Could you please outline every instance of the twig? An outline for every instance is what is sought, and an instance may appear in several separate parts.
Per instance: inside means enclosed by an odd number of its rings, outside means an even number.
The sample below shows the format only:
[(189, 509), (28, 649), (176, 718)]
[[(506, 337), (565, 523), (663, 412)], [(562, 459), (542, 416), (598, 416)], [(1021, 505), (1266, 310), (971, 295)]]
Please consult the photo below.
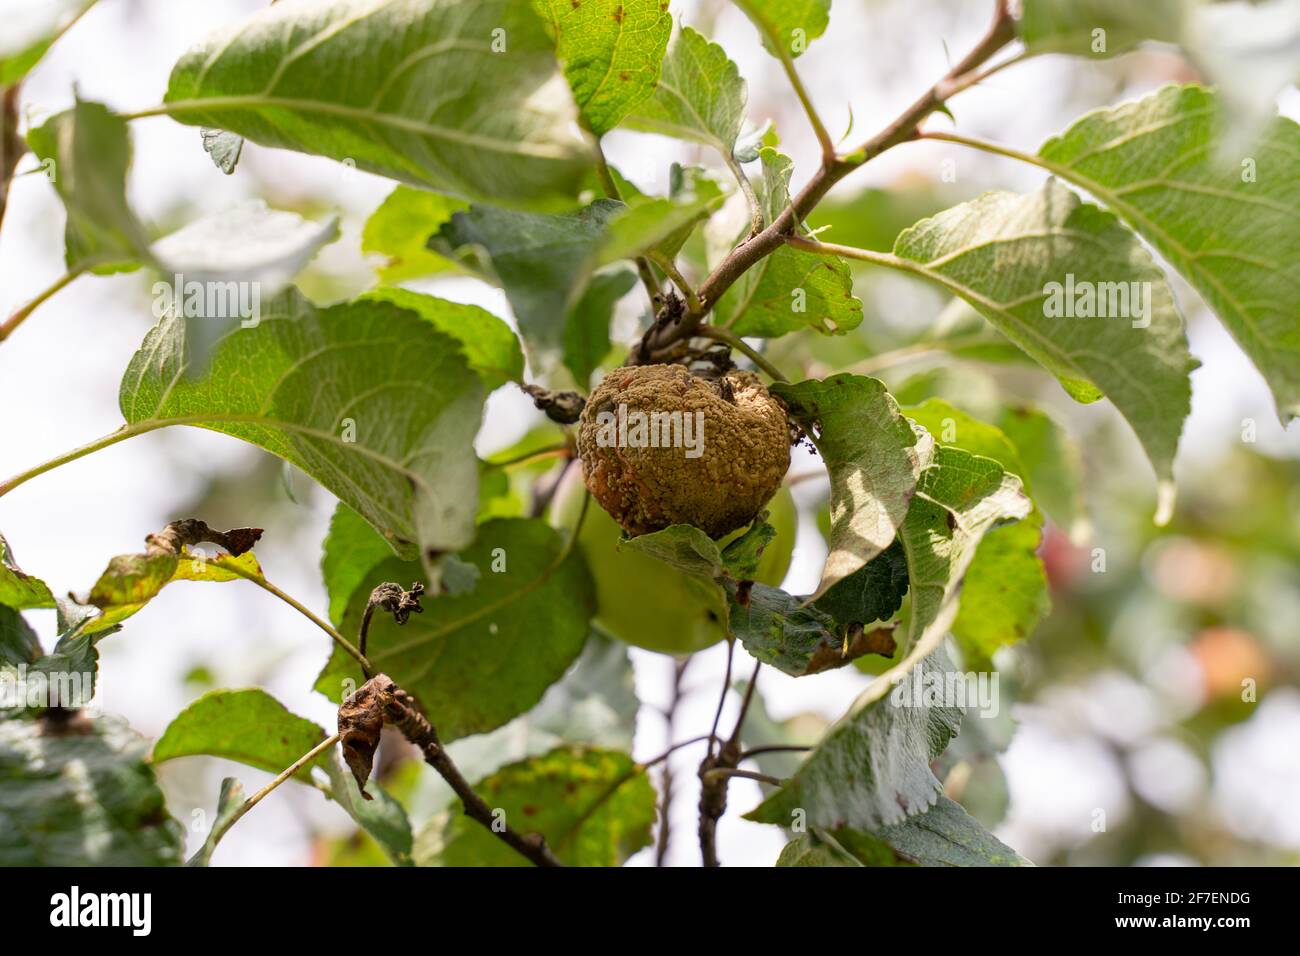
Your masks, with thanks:
[(4, 220), (9, 190), (18, 164), (25, 150), (25, 144), (18, 131), (20, 114), (19, 107), (19, 86), (15, 84), (0, 92), (0, 225)]
[(746, 200), (751, 214), (751, 226), (749, 237), (751, 238), (761, 232), (765, 226), (765, 216), (752, 184), (740, 163), (735, 158), (729, 151), (725, 156), (726, 163)]
[(533, 399), (535, 407), (544, 412), (551, 420), (561, 424), (573, 424), (578, 421), (585, 406), (585, 398), (576, 392), (568, 391), (555, 391), (531, 384), (522, 384), (521, 389)]
[[(674, 778), (670, 761), (665, 754), (661, 782), (660, 825), (656, 849), (656, 867), (664, 867), (671, 839), (670, 813), (673, 793)], [(677, 711), (682, 699), (682, 683), (685, 672), (693, 657), (689, 655), (674, 662), (674, 670), (671, 686), (669, 704), (665, 712), (666, 738), (671, 741), (674, 733)]]
[(751, 779), (777, 786), (782, 785), (785, 781), (780, 778), (759, 772), (727, 767), (716, 767), (702, 773), (702, 778), (706, 780), (720, 779), (724, 780), (736, 777)]
[(521, 834), (499, 819), (461, 773), (439, 740), (432, 724), (420, 711), (413, 698), (382, 674), (372, 680), (381, 683), (380, 697), (387, 721), (397, 728), (406, 738), (420, 750), (425, 761), (438, 772), (462, 801), (465, 814), (481, 824), (506, 844), (539, 867), (560, 867), (564, 865), (547, 846), (541, 834)]
[[(0, 326), (0, 343), (6, 339), (41, 305), (80, 276), (87, 270), (85, 265), (78, 265), (65, 272), (50, 285), (12, 313)], [(4, 209), (0, 204), (0, 214)]]
[(741, 761), (747, 760), (763, 754), (771, 753), (794, 752), (806, 752), (814, 748), (810, 745), (763, 745), (743, 752), (740, 757)]
[[(727, 641), (727, 658), (723, 684), (711, 729), (710, 737), (716, 739), (721, 716), (727, 695), (730, 690), (735, 640), (728, 634)], [(710, 755), (714, 751), (711, 741), (709, 751)]]
[[(779, 248), (786, 237), (793, 235), (798, 225), (840, 180), (888, 149), (917, 137), (920, 124), (944, 104), (946, 99), (979, 79), (978, 69), (1014, 40), (1015, 30), (1008, 3), (998, 2), (992, 25), (972, 51), (892, 122), (850, 154), (824, 163), (782, 213), (758, 234), (735, 247), (713, 271), (698, 289), (702, 308), (706, 314), (730, 287), (753, 265)], [(667, 322), (656, 319), (628, 360), (633, 364), (648, 364), (665, 360), (678, 342), (696, 336), (701, 323), (698, 316), (688, 316), (680, 322)]]

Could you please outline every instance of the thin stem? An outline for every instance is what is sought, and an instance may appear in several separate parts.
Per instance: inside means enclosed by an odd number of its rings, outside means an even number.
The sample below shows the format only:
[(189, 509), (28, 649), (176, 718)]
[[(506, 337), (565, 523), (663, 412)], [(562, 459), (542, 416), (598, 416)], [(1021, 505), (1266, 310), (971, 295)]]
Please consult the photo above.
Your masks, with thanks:
[(755, 695), (758, 677), (762, 666), (762, 660), (755, 661), (755, 666), (741, 706), (729, 743), (737, 750), (740, 741), (742, 728), (746, 717)]
[(718, 767), (704, 771), (701, 775), (705, 780), (724, 780), (736, 777), (755, 780), (779, 787), (785, 783), (783, 779), (763, 773), (728, 767)]
[(806, 752), (813, 749), (811, 745), (766, 745), (753, 748), (742, 753), (739, 758), (743, 761), (763, 754), (772, 753), (795, 752)]
[(935, 353), (952, 353), (962, 349), (986, 345), (998, 345), (1004, 343), (1005, 339), (984, 333), (974, 333), (943, 340), (924, 341), (877, 354), (850, 366), (840, 371), (864, 375), (870, 375), (920, 356)]
[(250, 581), (296, 610), (315, 624), (330, 637), (342, 649), (356, 660), (368, 676), (373, 673), (373, 667), (362, 651), (357, 648), (328, 623), (322, 619), (300, 602), (270, 582), (263, 576), (253, 574), (232, 563), (211, 558), (208, 562), (224, 570)]
[(87, 265), (78, 265), (64, 273), (49, 286), (32, 299), (12, 313), (0, 326), (0, 343), (8, 338), (38, 307), (87, 271)]
[(239, 819), (253, 808), (265, 797), (289, 779), (318, 756), (339, 742), (340, 735), (336, 734), (322, 742), (302, 756), (264, 787), (246, 799), (242, 805), (223, 823), (214, 828), (208, 839), (211, 846), (215, 846)]
[(702, 310), (698, 296), (688, 281), (672, 261), (665, 256), (659, 255), (651, 255), (651, 261), (658, 266), (680, 291), (684, 297), (688, 311), (693, 314), (700, 314)]
[[(670, 747), (668, 754), (663, 755), (664, 767), (661, 776), (660, 824), (656, 845), (656, 867), (664, 867), (671, 839), (670, 811), (672, 802), (674, 777), (668, 756), (676, 747)], [(673, 661), (673, 676), (670, 688), (669, 704), (664, 713), (667, 739), (672, 740), (674, 733), (677, 714), (682, 698), (682, 682), (687, 668), (692, 660), (692, 656)]]
[[(717, 733), (726, 698), (730, 690), (735, 640), (729, 635), (727, 639), (727, 655), (725, 672), (722, 687), (709, 736), (717, 740)], [(709, 756), (713, 754), (713, 743), (711, 739), (709, 750)]]
[(708, 325), (701, 325), (696, 331), (697, 335), (727, 344), (731, 348), (744, 354), (770, 377), (776, 381), (789, 381), (788, 377), (778, 368), (755, 349), (750, 346), (739, 336), (724, 328)]
[(489, 459), (484, 463), (490, 468), (505, 468), (551, 457), (568, 457), (571, 453), (571, 449), (567, 441), (542, 448), (520, 453), (514, 456), (503, 459)]
[[(623, 201), (623, 197), (610, 169), (598, 138), (595, 147), (595, 163), (598, 178), (607, 197), (619, 201)], [(643, 256), (639, 256), (634, 259), (638, 274), (651, 302), (652, 309), (658, 309), (662, 303), (662, 293), (652, 271), (648, 260)]]
[(809, 120), (822, 151), (825, 164), (833, 164), (836, 156), (834, 144), (795, 68), (794, 61), (789, 51), (782, 48), (780, 59), (789, 81)]
[(750, 238), (763, 231), (766, 224), (764, 214), (753, 186), (741, 165), (730, 152), (726, 152), (724, 157), (729, 168), (748, 204), (751, 215), (751, 223)]
[(1060, 171), (1059, 167), (1037, 156), (994, 142), (947, 132), (936, 131), (920, 133), (919, 139), (948, 142), (980, 150), (992, 154), (1021, 161), (1055, 173)]
[(15, 476), (0, 484), (0, 496), (4, 495), (31, 479), (46, 473), (60, 466), (71, 462), (130, 438), (161, 428), (172, 423), (168, 421), (155, 420), (141, 425), (124, 425), (115, 431), (98, 439), (64, 453)]

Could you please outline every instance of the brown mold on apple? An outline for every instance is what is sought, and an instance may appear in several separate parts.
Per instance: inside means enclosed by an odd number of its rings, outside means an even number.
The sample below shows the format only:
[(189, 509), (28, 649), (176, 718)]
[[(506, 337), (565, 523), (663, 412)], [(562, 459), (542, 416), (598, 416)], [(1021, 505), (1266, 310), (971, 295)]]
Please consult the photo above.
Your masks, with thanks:
[[(612, 371), (590, 395), (580, 418), (577, 443), (586, 485), (595, 498), (629, 535), (647, 534), (678, 523), (694, 525), (716, 539), (750, 523), (778, 490), (790, 463), (791, 429), (784, 404), (770, 394), (754, 373), (733, 370), (717, 378), (701, 378), (680, 365), (627, 366)], [(675, 428), (699, 446), (683, 447), (679, 441), (653, 443)], [(638, 431), (636, 422), (650, 423)]]

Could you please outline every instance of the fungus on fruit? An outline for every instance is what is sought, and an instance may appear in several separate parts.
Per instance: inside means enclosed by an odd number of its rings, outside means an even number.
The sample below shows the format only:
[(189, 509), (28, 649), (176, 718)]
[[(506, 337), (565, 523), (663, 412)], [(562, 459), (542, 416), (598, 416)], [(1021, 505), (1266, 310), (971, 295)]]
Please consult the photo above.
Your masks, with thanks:
[(784, 404), (770, 394), (754, 374), (736, 370), (714, 379), (698, 377), (681, 365), (626, 366), (612, 371), (590, 395), (580, 420), (578, 444), (586, 485), (603, 508), (631, 535), (650, 533), (678, 523), (696, 525), (715, 539), (750, 523), (777, 491), (788, 468), (791, 433)]

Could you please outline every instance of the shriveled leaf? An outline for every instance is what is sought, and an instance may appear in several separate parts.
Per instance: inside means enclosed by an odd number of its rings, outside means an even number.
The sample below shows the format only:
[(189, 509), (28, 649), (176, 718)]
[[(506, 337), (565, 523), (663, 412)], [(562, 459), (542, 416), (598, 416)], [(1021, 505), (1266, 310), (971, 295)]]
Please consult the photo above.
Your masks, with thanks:
[(579, 300), (594, 269), (596, 249), (604, 235), (609, 219), (626, 207), (612, 200), (600, 200), (575, 213), (549, 215), (519, 212), (486, 206), (472, 206), (468, 211), (455, 214), (430, 241), (432, 247), (453, 255), (466, 247), (485, 254), (493, 274), (500, 280), (516, 318), (531, 359), (543, 367), (554, 364), (561, 355), (566, 317)]
[(631, 128), (665, 135), (710, 146), (726, 157), (731, 156), (743, 121), (747, 95), (746, 82), (722, 48), (688, 26), (683, 26), (668, 48), (658, 85), (652, 96), (640, 103), (624, 123)]
[(203, 128), (200, 132), (204, 150), (208, 153), (216, 167), (227, 175), (233, 174), (242, 153), (244, 142), (243, 137), (223, 130)]
[(571, 129), (577, 115), (557, 67), (546, 29), (529, 4), (510, 0), (412, 0), (378, 3), (367, 0), (327, 0), (311, 5), (278, 3), (215, 35), (183, 56), (172, 71), (166, 98), (168, 114), (182, 123), (227, 130), (260, 144), (323, 155), (390, 178), (462, 198), (532, 206), (553, 206), (570, 201), (590, 160), (589, 148)]
[[(225, 555), (218, 561), (208, 562), (202, 557), (187, 553), (181, 556), (159, 553), (143, 553), (120, 555), (113, 558), (90, 592), (89, 603), (100, 609), (100, 615), (84, 623), (79, 634), (96, 635), (120, 626), (121, 622), (138, 612), (168, 584), (174, 581), (206, 581), (219, 583), (237, 580), (244, 576), (261, 577), (261, 569), (254, 555), (249, 552), (235, 558)], [(229, 562), (230, 567), (222, 567), (223, 562)]]
[(419, 316), (388, 303), (366, 300), (319, 309), (292, 290), (265, 305), (258, 327), (232, 331), (219, 341), (202, 376), (186, 378), (186, 330), (183, 320), (166, 317), (148, 335), (123, 378), (119, 402), (128, 424), (140, 430), (185, 423), (229, 434), (265, 448), (313, 476), (382, 533), (397, 552), (411, 558), (423, 549), (456, 550), (473, 538), (476, 462), (464, 450), (471, 448), (480, 420), (485, 389), (464, 358), (459, 343)]
[(41, 580), (23, 572), (16, 563), (7, 540), (0, 533), (0, 606), (5, 606), (17, 610), (32, 608), (49, 608), (55, 606), (55, 600), (47, 585)]
[(773, 55), (781, 59), (797, 57), (806, 50), (808, 43), (822, 35), (828, 26), (831, 0), (735, 0), (737, 6), (742, 9), (758, 29), (765, 48)]
[[(313, 721), (295, 715), (275, 698), (261, 689), (211, 690), (191, 703), (174, 718), (154, 746), (150, 759), (156, 764), (179, 757), (205, 755), (229, 759), (275, 774), (280, 773), (325, 739), (325, 732)], [(310, 780), (311, 765), (300, 768), (295, 777), (306, 782)]]
[(458, 264), (429, 250), (427, 243), (455, 213), (467, 209), (469, 205), (462, 200), (399, 184), (368, 219), (363, 229), (361, 243), (362, 252), (382, 256), (386, 261), (376, 269), (379, 279), (387, 283), (396, 283), (457, 270)]
[[(568, 866), (616, 866), (650, 842), (656, 807), (655, 791), (644, 773), (637, 770), (630, 756), (621, 752), (588, 748), (566, 747), (507, 766), (474, 785), (476, 790), (493, 808), (503, 811), (506, 824), (519, 831), (541, 833), (556, 856)], [(423, 866), (527, 866), (526, 861), (478, 823), (454, 810), (435, 817), (417, 836), (415, 859)]]
[[(919, 223), (900, 236), (894, 249), (900, 267), (936, 282), (970, 302), (1002, 333), (1056, 376), (1073, 399), (1086, 402), (1107, 396), (1136, 432), (1154, 466), (1160, 486), (1159, 521), (1167, 520), (1173, 505), (1172, 463), (1182, 426), (1190, 407), (1190, 372), (1198, 365), (1188, 352), (1183, 322), (1163, 276), (1137, 238), (1111, 214), (1084, 202), (1054, 179), (1027, 196), (995, 191)], [(1080, 303), (1086, 290), (1093, 290), (1091, 317), (1078, 316), (1072, 290), (1077, 290)]]
[(357, 300), (387, 302), (414, 313), (425, 319), (441, 332), (457, 340), (471, 369), (477, 373), (487, 388), (492, 389), (511, 381), (523, 382), (524, 358), (517, 336), (504, 321), (486, 310), (477, 306), (458, 303), (429, 295), (396, 288), (380, 288), (364, 294)]
[(209, 833), (202, 846), (184, 864), (188, 867), (209, 867), (213, 855), (222, 835), (245, 800), (245, 792), (242, 784), (237, 778), (230, 777), (222, 779), (216, 811)]
[(6, 24), (0, 39), (0, 89), (17, 83), (37, 64), (60, 34), (94, 4), (95, 0), (44, 0), (40, 3), (29, 0), (3, 0), (0, 4), (0, 20)]
[(892, 544), (904, 519), (921, 470), (930, 462), (933, 440), (913, 429), (879, 380), (846, 374), (791, 385), (777, 384), (771, 391), (789, 405), (792, 414), (808, 431), (826, 465), (831, 479), (831, 521), (830, 550), (816, 594), (821, 594), (868, 563)]
[(610, 325), (616, 303), (637, 284), (637, 275), (629, 269), (619, 269), (595, 275), (569, 315), (564, 327), (563, 344), (564, 365), (573, 375), (579, 387), (586, 389), (595, 370), (611, 350)]
[(791, 826), (800, 810), (808, 826), (835, 830), (844, 826), (868, 830), (902, 821), (907, 816), (926, 811), (941, 789), (929, 766), (958, 731), (962, 712), (957, 708), (929, 705), (924, 696), (913, 700), (913, 686), (940, 680), (952, 668), (944, 651), (938, 648), (907, 673), (891, 695), (891, 683), (883, 676), (873, 682), (784, 785), (745, 817), (760, 822)]
[[(1060, 136), (1047, 141), (1040, 150), (1041, 161), (1055, 173), (1092, 193), (1148, 241), (1203, 297), (1266, 378), (1284, 422), (1300, 414), (1300, 302), (1296, 286), (1300, 262), (1300, 174), (1300, 127), (1292, 119), (1276, 116), (1246, 153), (1225, 164), (1218, 149), (1226, 112), (1217, 95), (1195, 86), (1170, 86), (1134, 103), (1088, 114)], [(1153, 369), (1139, 381), (1154, 394), (1165, 392), (1164, 375)], [(1171, 337), (1153, 335), (1152, 349), (1161, 339), (1171, 348), (1178, 345)]]
[[(862, 321), (862, 303), (852, 293), (852, 279), (847, 262), (840, 258), (822, 256), (783, 245), (758, 262), (724, 293), (715, 310), (717, 323), (742, 336), (777, 337), (802, 328), (812, 328), (825, 334), (841, 334), (857, 327)], [(790, 203), (789, 186), (793, 165), (790, 159), (768, 146), (759, 151), (763, 166), (764, 184), (761, 200), (767, 221), (771, 222), (781, 214)]]
[(164, 797), (145, 758), (146, 742), (117, 718), (90, 719), (80, 714), (67, 719), (0, 720), (0, 815), (6, 822), (0, 829), (0, 866), (152, 866), (179, 865), (184, 844), (182, 829), (167, 813)]
[(552, 0), (532, 0), (533, 6), (550, 27), (561, 63), (586, 127), (599, 136), (618, 125), (625, 115), (654, 92), (672, 26), (666, 0)]
[[(481, 575), (473, 591), (458, 595), (445, 594), (426, 602), (426, 611), (398, 627), (389, 616), (376, 614), (369, 631), (368, 657), (375, 665), (421, 702), (444, 742), (494, 729), (533, 707), (550, 685), (558, 681), (583, 648), (595, 602), (590, 578), (578, 552), (565, 552), (560, 535), (540, 520), (501, 518), (481, 525), (473, 545), (460, 553), (459, 558), (477, 567)], [(356, 633), (371, 589), (382, 581), (418, 581), (421, 565), (392, 558), (371, 569), (352, 597), (343, 618), (343, 632)], [(315, 685), (323, 693), (336, 700), (345, 680), (357, 680), (356, 662), (337, 650)]]

